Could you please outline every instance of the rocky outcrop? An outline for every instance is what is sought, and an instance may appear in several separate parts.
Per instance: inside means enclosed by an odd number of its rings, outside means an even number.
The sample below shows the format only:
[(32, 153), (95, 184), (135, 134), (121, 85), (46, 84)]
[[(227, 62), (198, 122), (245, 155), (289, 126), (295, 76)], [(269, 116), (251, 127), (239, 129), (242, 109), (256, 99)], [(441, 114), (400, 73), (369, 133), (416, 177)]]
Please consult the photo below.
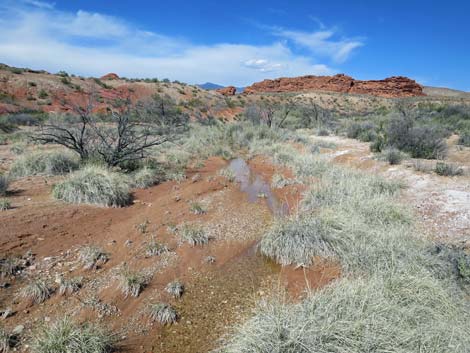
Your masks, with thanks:
[(392, 77), (382, 80), (371, 80), (367, 81), (357, 80), (349, 76), (343, 74), (339, 74), (334, 76), (315, 76), (311, 75), (291, 78), (280, 78), (272, 80), (265, 80), (254, 84), (245, 88), (244, 93), (248, 94), (266, 92), (288, 92), (311, 91), (325, 91), (360, 94), (364, 94), (389, 98), (419, 96), (425, 95), (423, 92), (423, 87), (409, 78), (400, 76)]
[(109, 73), (105, 75), (100, 78), (102, 80), (119, 80), (120, 78), (117, 74), (113, 73)]
[(236, 93), (236, 87), (232, 86), (228, 86), (223, 88), (217, 89), (215, 91), (225, 96), (234, 96)]

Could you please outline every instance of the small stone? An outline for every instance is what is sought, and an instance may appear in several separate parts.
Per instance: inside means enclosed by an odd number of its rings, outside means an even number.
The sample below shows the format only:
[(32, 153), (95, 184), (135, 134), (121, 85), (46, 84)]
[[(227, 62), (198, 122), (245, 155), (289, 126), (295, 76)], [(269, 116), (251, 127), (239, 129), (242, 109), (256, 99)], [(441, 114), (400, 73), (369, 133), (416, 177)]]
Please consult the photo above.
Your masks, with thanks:
[(12, 332), (15, 335), (21, 335), (23, 333), (24, 329), (24, 325), (19, 325), (15, 327)]

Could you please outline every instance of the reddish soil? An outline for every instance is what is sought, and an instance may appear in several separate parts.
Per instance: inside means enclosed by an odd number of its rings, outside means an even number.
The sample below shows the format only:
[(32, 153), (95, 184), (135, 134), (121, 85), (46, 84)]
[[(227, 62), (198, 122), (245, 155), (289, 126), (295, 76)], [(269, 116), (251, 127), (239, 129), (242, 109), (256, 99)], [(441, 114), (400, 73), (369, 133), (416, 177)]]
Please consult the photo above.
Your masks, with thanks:
[[(34, 265), (24, 270), (22, 275), (7, 280), (11, 286), (0, 290), (0, 309), (11, 308), (16, 313), (4, 321), (5, 328), (10, 329), (20, 324), (25, 325), (25, 333), (29, 334), (39, 324), (69, 315), (81, 321), (98, 321), (119, 335), (121, 352), (206, 352), (217, 347), (217, 340), (227, 333), (227, 328), (248, 316), (259, 297), (268, 296), (272, 288), (280, 285), (294, 298), (300, 298), (307, 288), (314, 289), (324, 285), (340, 275), (337, 266), (320, 263), (308, 271), (274, 266), (256, 252), (256, 242), (274, 218), (263, 198), (250, 203), (246, 194), (241, 192), (238, 185), (218, 176), (218, 171), (228, 163), (219, 158), (210, 158), (202, 168), (187, 170), (188, 179), (182, 182), (166, 182), (145, 190), (135, 190), (133, 203), (130, 207), (113, 209), (82, 205), (68, 205), (51, 198), (51, 186), (61, 178), (30, 177), (15, 182), (11, 185), (9, 198), (14, 208), (1, 213), (0, 255), (23, 255), (30, 249), (35, 256)], [(18, 298), (19, 291), (32, 278), (46, 278), (52, 286), (58, 273), (66, 277), (84, 276), (83, 288), (77, 293), (67, 297), (59, 297), (56, 293), (42, 304), (30, 306)], [(151, 280), (138, 298), (124, 298), (119, 288), (119, 272), (124, 264), (147, 275)], [(206, 246), (194, 247), (181, 243), (178, 236), (169, 231), (169, 226), (177, 226), (183, 223), (196, 223), (204, 227), (213, 239)], [(84, 271), (77, 259), (77, 250), (85, 244), (99, 245), (110, 254), (110, 260), (97, 271)], [(174, 306), (180, 316), (177, 324), (165, 327), (151, 324), (145, 314), (146, 305), (160, 301), (167, 302)], [(253, 171), (269, 182), (275, 172), (290, 177), (290, 171), (270, 165), (266, 159), (258, 157), (248, 162)], [(301, 188), (296, 185), (274, 190), (278, 199), (287, 200), (292, 213), (300, 200)], [(144, 245), (153, 237), (170, 248), (170, 252), (156, 257), (145, 258)], [(170, 298), (163, 288), (176, 278), (184, 283), (186, 291), (181, 299)], [(208, 211), (202, 215), (195, 215), (190, 212), (191, 201), (199, 201)], [(139, 231), (137, 226), (146, 222), (146, 232)], [(216, 259), (212, 264), (206, 261), (208, 255)]]

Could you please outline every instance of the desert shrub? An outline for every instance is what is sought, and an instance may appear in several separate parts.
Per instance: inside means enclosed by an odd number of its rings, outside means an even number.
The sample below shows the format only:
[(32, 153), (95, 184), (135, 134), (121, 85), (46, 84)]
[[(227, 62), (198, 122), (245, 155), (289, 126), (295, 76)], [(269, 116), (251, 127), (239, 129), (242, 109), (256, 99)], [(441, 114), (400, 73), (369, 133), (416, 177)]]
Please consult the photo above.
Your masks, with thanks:
[(11, 175), (15, 177), (21, 177), (35, 175), (59, 175), (68, 173), (78, 168), (78, 159), (73, 155), (69, 153), (61, 151), (56, 151), (52, 152), (37, 152), (20, 156), (12, 165), (10, 172)]
[(406, 157), (402, 152), (395, 148), (389, 148), (382, 152), (382, 158), (392, 165), (396, 165), (400, 164), (405, 157)]
[(176, 310), (168, 304), (164, 303), (158, 303), (149, 305), (148, 309), (148, 313), (149, 317), (152, 321), (157, 322), (164, 325), (176, 323), (178, 316)]
[(92, 246), (86, 246), (80, 249), (79, 254), (79, 260), (82, 264), (84, 269), (89, 270), (95, 270), (99, 268), (106, 263), (109, 259), (108, 254), (104, 252), (104, 250), (99, 247), (91, 245)]
[(185, 224), (179, 228), (178, 234), (183, 241), (188, 243), (192, 246), (208, 244), (209, 240), (209, 236), (204, 229), (194, 225)]
[(329, 136), (330, 134), (330, 132), (326, 129), (320, 129), (317, 134), (319, 135), (317, 136)]
[(59, 286), (58, 292), (60, 296), (70, 295), (78, 291), (81, 287), (83, 278), (81, 277), (76, 277), (68, 279), (66, 279), (62, 277), (61, 276), (58, 282)]
[(358, 139), (361, 137), (366, 140), (362, 141), (367, 142), (372, 141), (370, 138), (368, 141), (368, 138), (375, 134), (376, 126), (371, 122), (365, 121), (367, 122), (354, 122), (350, 124), (347, 128), (346, 134), (348, 138), (351, 138)]
[(384, 135), (377, 135), (376, 139), (370, 144), (370, 148), (371, 152), (382, 152), (386, 147), (386, 142), (384, 137), (382, 136)]
[(466, 132), (462, 132), (460, 135), (457, 143), (460, 145), (467, 146), (465, 147), (470, 147), (470, 131), (464, 131)]
[(7, 192), (9, 181), (6, 175), (0, 174), (0, 196), (5, 196)]
[(414, 126), (413, 120), (405, 118), (400, 119), (392, 119), (387, 130), (387, 143), (391, 146), (399, 149), (410, 154), (414, 158), (436, 159), (445, 157), (447, 153), (447, 145), (443, 138), (441, 131), (435, 127), (423, 126)]
[(90, 204), (108, 207), (120, 207), (128, 205), (131, 199), (128, 180), (124, 175), (114, 172), (102, 167), (89, 165), (72, 174), (64, 181), (56, 185), (53, 190), (53, 194), (55, 198), (71, 203), (82, 204), (80, 203)]
[(99, 326), (88, 324), (80, 325), (74, 324), (69, 318), (65, 318), (51, 324), (43, 325), (34, 335), (31, 343), (32, 351), (36, 353), (67, 353), (71, 352), (78, 353), (107, 353), (112, 351), (115, 339), (113, 335), (105, 331)]
[(0, 352), (4, 353), (8, 353), (10, 351), (11, 345), (11, 334), (1, 327), (0, 328)]
[(457, 267), (459, 276), (465, 281), (465, 282), (470, 283), (470, 255), (466, 254), (467, 253), (462, 253), (457, 260)]
[(277, 300), (261, 303), (253, 317), (236, 329), (232, 338), (227, 341), (221, 351), (228, 353), (255, 352), (263, 353), (274, 352), (306, 353), (311, 352), (347, 352), (352, 353), (375, 352), (423, 352), (447, 352), (462, 353), (467, 352), (470, 342), (468, 334), (469, 324), (465, 317), (467, 312), (441, 284), (425, 272), (414, 273), (410, 271), (396, 276), (375, 276), (371, 278), (363, 278), (343, 279), (314, 293), (303, 302), (298, 304), (291, 304)]
[(52, 291), (45, 281), (41, 279), (37, 279), (30, 282), (20, 291), (20, 296), (27, 301), (32, 304), (39, 304), (43, 302), (50, 297)]
[(168, 293), (175, 298), (179, 298), (183, 295), (184, 291), (184, 286), (181, 282), (177, 281), (172, 281), (174, 282), (170, 282), (165, 288), (166, 292)]
[(5, 198), (1, 199), (0, 200), (0, 211), (5, 211), (11, 208), (11, 204), (9, 200)]
[(147, 188), (157, 184), (163, 181), (163, 177), (160, 171), (148, 167), (144, 167), (134, 172), (131, 176), (131, 183), (132, 187), (139, 188)]
[(126, 267), (121, 270), (119, 287), (126, 298), (129, 296), (138, 297), (148, 283), (147, 278), (143, 274), (139, 272), (133, 271)]
[(456, 164), (441, 162), (437, 162), (435, 166), (434, 170), (438, 175), (445, 176), (458, 176), (463, 174), (463, 169), (458, 166), (454, 165)]
[(333, 258), (336, 254), (334, 248), (343, 241), (334, 227), (323, 220), (318, 218), (308, 217), (296, 217), (286, 220), (280, 220), (275, 223), (262, 238), (258, 246), (259, 251), (264, 255), (273, 259), (281, 265), (289, 265), (293, 264), (309, 266), (316, 255), (324, 258)]

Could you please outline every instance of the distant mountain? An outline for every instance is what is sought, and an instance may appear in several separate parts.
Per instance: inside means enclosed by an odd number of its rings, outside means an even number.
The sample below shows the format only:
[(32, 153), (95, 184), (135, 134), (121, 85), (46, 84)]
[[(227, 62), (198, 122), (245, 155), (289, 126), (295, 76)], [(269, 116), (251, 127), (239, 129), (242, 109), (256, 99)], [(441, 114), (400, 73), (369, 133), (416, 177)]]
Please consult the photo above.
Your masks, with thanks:
[(208, 90), (213, 90), (223, 88), (225, 87), (214, 83), (209, 82), (205, 82), (207, 83), (201, 84), (196, 85), (200, 88)]
[[(197, 86), (202, 89), (209, 90), (214, 90), (226, 87), (227, 86), (224, 86), (209, 82), (207, 82), (203, 84), (198, 84)], [(237, 93), (241, 93), (244, 91), (245, 87), (236, 87)]]

